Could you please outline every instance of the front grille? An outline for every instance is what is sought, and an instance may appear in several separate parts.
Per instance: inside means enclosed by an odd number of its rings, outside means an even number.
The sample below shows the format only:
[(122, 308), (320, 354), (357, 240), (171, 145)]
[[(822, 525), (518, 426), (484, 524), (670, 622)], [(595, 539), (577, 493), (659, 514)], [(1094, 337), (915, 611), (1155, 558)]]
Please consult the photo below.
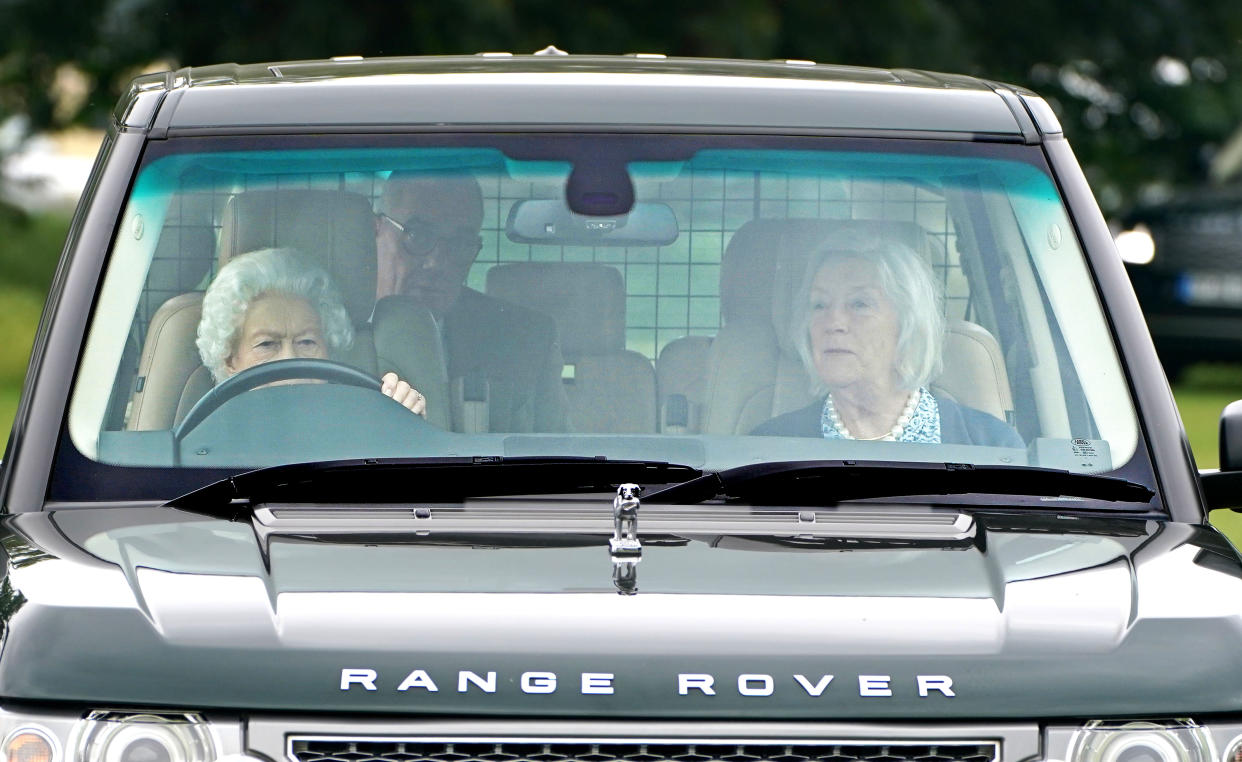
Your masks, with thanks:
[(849, 741), (780, 743), (774, 742), (681, 742), (476, 740), (462, 741), (422, 740), (294, 739), (290, 743), (291, 756), (298, 762), (906, 762), (995, 762), (999, 757), (999, 744), (995, 742), (944, 742), (924, 743), (904, 741), (894, 743)]

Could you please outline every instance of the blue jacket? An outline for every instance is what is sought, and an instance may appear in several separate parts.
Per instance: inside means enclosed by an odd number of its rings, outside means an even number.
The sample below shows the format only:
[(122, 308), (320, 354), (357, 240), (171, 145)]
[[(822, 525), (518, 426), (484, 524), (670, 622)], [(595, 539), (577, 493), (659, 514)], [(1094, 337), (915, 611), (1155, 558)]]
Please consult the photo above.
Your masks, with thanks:
[[(1026, 447), (1019, 434), (1009, 425), (985, 412), (936, 396), (936, 400), (939, 410), (942, 443), (1021, 448)], [(772, 418), (754, 429), (751, 435), (806, 437), (823, 437), (821, 418), (825, 400), (821, 398), (807, 407)]]

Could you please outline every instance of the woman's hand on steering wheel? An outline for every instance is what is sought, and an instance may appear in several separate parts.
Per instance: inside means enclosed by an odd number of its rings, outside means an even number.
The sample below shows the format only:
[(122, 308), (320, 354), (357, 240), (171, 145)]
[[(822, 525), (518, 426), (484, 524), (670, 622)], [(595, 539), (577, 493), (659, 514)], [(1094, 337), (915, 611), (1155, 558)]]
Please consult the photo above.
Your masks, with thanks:
[(381, 376), (381, 392), (402, 405), (412, 412), (426, 418), (426, 399), (424, 395), (405, 381), (399, 378), (395, 372), (390, 371)]

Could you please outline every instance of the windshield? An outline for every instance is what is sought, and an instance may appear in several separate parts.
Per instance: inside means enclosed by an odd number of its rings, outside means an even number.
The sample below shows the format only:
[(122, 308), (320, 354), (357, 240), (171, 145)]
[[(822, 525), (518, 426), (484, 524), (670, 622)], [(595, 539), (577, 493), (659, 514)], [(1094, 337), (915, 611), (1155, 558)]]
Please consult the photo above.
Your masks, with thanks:
[(149, 149), (123, 214), (95, 309), (69, 411), (67, 444), (86, 466), (184, 473), (185, 490), (209, 481), (191, 475), (335, 459), (485, 456), (580, 456), (672, 462), (712, 471), (770, 460), (870, 460), (1031, 466), (1091, 473), (1115, 472), (1135, 456), (1139, 436), (1134, 407), (1082, 253), (1039, 147), (939, 141), (681, 136), (455, 136), (173, 139)]

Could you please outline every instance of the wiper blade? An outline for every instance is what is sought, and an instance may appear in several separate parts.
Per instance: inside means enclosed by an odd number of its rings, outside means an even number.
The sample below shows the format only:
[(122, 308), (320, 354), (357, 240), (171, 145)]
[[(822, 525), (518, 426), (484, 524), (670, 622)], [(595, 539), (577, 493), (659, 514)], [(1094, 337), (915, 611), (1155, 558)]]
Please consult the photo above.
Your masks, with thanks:
[(1066, 496), (1113, 502), (1148, 503), (1156, 493), (1145, 485), (1118, 478), (1023, 466), (979, 465), (955, 463), (918, 463), (895, 461), (840, 461), (795, 461), (752, 464), (705, 475), (643, 497), (643, 503), (690, 504), (718, 498), (731, 499), (755, 505), (794, 504), (822, 505), (869, 498), (979, 494), (1059, 497)]
[(448, 502), (477, 497), (537, 494), (562, 494), (611, 491), (624, 481), (654, 486), (679, 483), (702, 476), (700, 469), (661, 461), (611, 460), (604, 457), (548, 456), (479, 456), (442, 458), (358, 459), (283, 465), (246, 472), (205, 486), (169, 501), (166, 506), (234, 520), (248, 514), (253, 505), (270, 502), (299, 503), (369, 503)]

